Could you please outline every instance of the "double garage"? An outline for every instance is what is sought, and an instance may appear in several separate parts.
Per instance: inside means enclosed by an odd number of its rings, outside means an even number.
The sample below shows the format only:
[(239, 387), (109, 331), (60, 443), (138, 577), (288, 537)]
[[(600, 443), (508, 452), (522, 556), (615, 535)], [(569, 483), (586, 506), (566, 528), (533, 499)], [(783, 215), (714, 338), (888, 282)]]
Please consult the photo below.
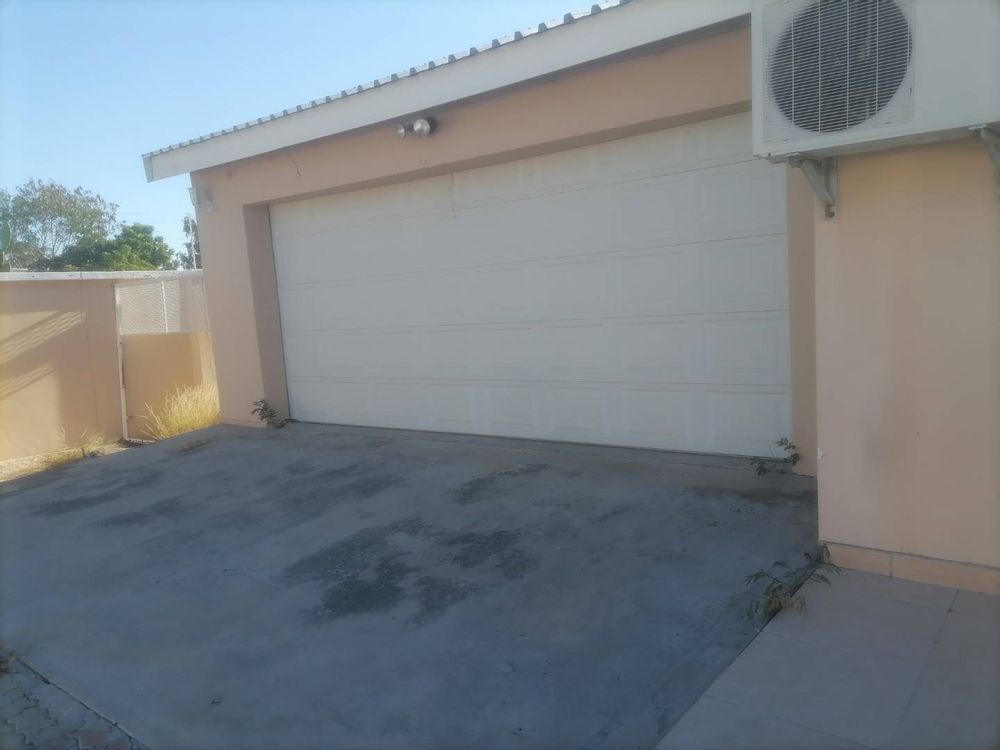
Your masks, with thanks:
[(270, 218), (290, 413), (297, 420), (748, 455), (771, 455), (775, 440), (791, 435), (785, 169), (751, 157), (750, 116), (742, 113), (583, 147), (432, 177), (270, 206)]

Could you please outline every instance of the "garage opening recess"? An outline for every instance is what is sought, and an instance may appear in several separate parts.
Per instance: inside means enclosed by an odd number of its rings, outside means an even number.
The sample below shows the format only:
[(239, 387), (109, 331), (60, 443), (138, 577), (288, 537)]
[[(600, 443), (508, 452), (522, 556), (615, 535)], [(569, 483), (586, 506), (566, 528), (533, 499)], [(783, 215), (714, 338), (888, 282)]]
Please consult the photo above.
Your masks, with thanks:
[(749, 114), (739, 114), (584, 147), (431, 178), (271, 206), (270, 215), (291, 416), (300, 420), (749, 455), (770, 455), (776, 439), (790, 435), (788, 298), (784, 168), (751, 158)]

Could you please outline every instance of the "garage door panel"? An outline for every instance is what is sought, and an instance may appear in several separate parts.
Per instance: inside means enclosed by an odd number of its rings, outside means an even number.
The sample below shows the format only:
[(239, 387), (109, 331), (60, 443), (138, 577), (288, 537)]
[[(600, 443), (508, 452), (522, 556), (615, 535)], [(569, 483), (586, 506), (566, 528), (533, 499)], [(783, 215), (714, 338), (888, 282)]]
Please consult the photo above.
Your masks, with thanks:
[(690, 391), (684, 388), (668, 389), (626, 389), (622, 395), (624, 403), (624, 436), (627, 443), (667, 449), (692, 450), (706, 450), (705, 446), (698, 442), (694, 427), (694, 410)]
[(425, 371), (420, 374), (428, 378), (452, 378), (459, 377), (473, 379), (480, 376), (478, 349), (476, 342), (477, 334), (465, 329), (445, 328), (446, 329), (429, 330), (423, 333)]
[(488, 266), (474, 269), (469, 289), (469, 297), (475, 319), (484, 323), (496, 323), (522, 320), (537, 319), (542, 315), (537, 304), (539, 296), (535, 288), (536, 274), (533, 264), (524, 263), (516, 265)]
[(703, 338), (705, 345), (707, 373), (705, 382), (716, 383), (740, 383), (750, 385), (789, 385), (787, 322), (782, 316), (761, 317), (746, 315), (720, 317), (705, 321)]
[(513, 327), (486, 327), (479, 329), (477, 339), (480, 355), (479, 360), (482, 364), (481, 376), (487, 380), (538, 380), (541, 376), (543, 364), (542, 354), (545, 350), (545, 331), (539, 324)]
[(761, 310), (782, 310), (788, 307), (786, 241), (783, 235), (773, 237), (740, 239), (705, 245), (700, 248), (700, 262), (703, 285), (703, 310), (721, 312)]
[(696, 333), (696, 322), (688, 319), (673, 319), (669, 320), (647, 320), (618, 325), (614, 337), (617, 347), (617, 360), (621, 365), (620, 379), (637, 382), (680, 383), (698, 382), (701, 378), (700, 338)]
[(615, 361), (611, 339), (608, 335), (609, 326), (602, 322), (557, 325), (553, 324), (545, 328), (544, 347), (535, 360), (544, 362), (543, 379), (604, 382), (611, 379)]
[(657, 175), (687, 171), (698, 167), (698, 159), (695, 146), (697, 141), (696, 128), (686, 126), (667, 130), (654, 132), (610, 143), (597, 150), (597, 169), (600, 174), (612, 176), (616, 181), (625, 181)]
[(426, 403), (426, 389), (419, 384), (410, 382), (377, 382), (372, 384), (372, 402), (378, 425), (393, 425), (401, 428), (416, 429), (421, 427), (430, 428), (429, 423), (422, 411)]
[(371, 364), (370, 372), (372, 377), (385, 378), (412, 378), (421, 376), (421, 356), (420, 337), (409, 330), (396, 331), (392, 330), (374, 329), (366, 334), (367, 350), (367, 359)]
[(700, 203), (691, 214), (698, 218), (700, 226), (697, 231), (701, 240), (723, 239), (784, 233), (785, 229), (785, 176), (783, 171), (763, 161), (754, 161), (743, 164), (713, 168), (697, 173), (697, 184), (691, 186)]
[(402, 184), (272, 206), (274, 249), (292, 417), (305, 420), (735, 453), (760, 453), (789, 432), (787, 282), (783, 168), (750, 160), (748, 116), (740, 115), (573, 150)]
[(638, 254), (630, 254), (616, 258), (618, 315), (678, 314), (699, 312), (701, 299), (697, 247), (686, 246), (678, 248), (657, 248)]
[(788, 401), (783, 393), (724, 392), (714, 391), (706, 395), (708, 421), (708, 450), (715, 452), (773, 456), (774, 440), (768, 439), (769, 435), (782, 434), (789, 422)]
[(460, 432), (472, 432), (475, 427), (475, 418), (476, 388), (470, 385), (457, 383), (430, 385), (423, 391), (426, 395), (427, 422), (432, 430)]
[(290, 380), (324, 374), (323, 369), (321, 355), (326, 349), (323, 334), (309, 335), (293, 334), (286, 332), (284, 340), (284, 349), (287, 362), (286, 369), (286, 377)]
[(691, 172), (622, 184), (616, 202), (618, 236), (625, 247), (669, 246), (696, 241), (698, 237), (697, 192), (697, 177)]
[(544, 405), (545, 413), (545, 432), (547, 437), (597, 443), (608, 442), (607, 427), (609, 423), (609, 414), (606, 389), (602, 387), (578, 387), (550, 385), (545, 391)]
[(698, 167), (718, 166), (725, 164), (736, 164), (742, 162), (752, 162), (752, 139), (750, 130), (745, 127), (741, 116), (712, 119), (689, 127), (691, 137), (692, 149), (697, 155)]
[(541, 264), (536, 288), (544, 297), (543, 314), (548, 319), (600, 317), (607, 314), (610, 281), (608, 261), (601, 257), (551, 262)]
[(366, 364), (371, 361), (369, 355), (369, 338), (366, 332), (349, 331), (331, 333), (308, 343), (316, 348), (314, 356), (317, 362), (316, 369), (312, 374), (330, 378), (362, 378), (372, 374)]

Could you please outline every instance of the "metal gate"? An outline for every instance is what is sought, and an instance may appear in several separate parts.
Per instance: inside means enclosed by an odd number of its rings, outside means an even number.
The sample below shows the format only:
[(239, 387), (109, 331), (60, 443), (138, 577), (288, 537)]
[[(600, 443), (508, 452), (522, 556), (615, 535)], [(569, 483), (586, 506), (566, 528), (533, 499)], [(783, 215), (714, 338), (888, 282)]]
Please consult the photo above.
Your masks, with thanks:
[(126, 407), (126, 385), (124, 361), (124, 341), (126, 337), (140, 335), (209, 332), (209, 323), (202, 270), (171, 272), (167, 275), (142, 279), (122, 281), (115, 285), (115, 298), (122, 425), (124, 440), (130, 440)]

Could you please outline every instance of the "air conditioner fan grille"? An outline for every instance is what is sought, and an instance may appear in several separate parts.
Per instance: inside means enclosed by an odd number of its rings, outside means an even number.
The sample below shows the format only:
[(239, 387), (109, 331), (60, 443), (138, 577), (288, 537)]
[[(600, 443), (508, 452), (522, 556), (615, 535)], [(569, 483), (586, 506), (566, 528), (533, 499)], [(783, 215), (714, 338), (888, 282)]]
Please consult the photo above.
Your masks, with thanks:
[(768, 88), (775, 103), (783, 115), (796, 126), (817, 133), (838, 132), (869, 120), (886, 107), (902, 85), (911, 61), (912, 38), (908, 20), (894, 0), (816, 0), (797, 13), (782, 31), (768, 61)]

